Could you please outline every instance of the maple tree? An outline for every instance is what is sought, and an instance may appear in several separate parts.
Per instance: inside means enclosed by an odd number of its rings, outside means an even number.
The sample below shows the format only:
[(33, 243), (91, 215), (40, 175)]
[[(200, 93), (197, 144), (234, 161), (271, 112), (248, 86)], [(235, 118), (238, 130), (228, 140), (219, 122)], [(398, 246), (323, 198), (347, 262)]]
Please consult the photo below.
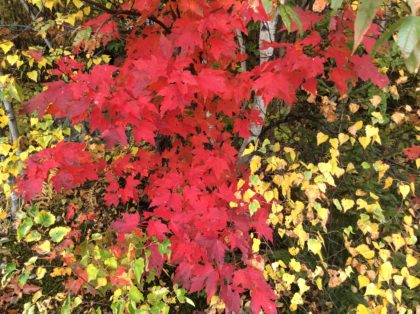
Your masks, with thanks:
[[(251, 104), (261, 97), (267, 111), (270, 107), (292, 109), (303, 92), (315, 97), (322, 90), (334, 91), (336, 98), (344, 99), (361, 82), (370, 82), (382, 90), (390, 84), (389, 78), (376, 67), (372, 53), (375, 44), (382, 32), (378, 24), (364, 21), (363, 26), (349, 5), (330, 15), (268, 1), (152, 1), (130, 1), (108, 7), (88, 0), (74, 5), (88, 5), (101, 13), (86, 20), (77, 34), (73, 49), (74, 57), (68, 55), (56, 59), (51, 74), (53, 79), (44, 85), (44, 90), (27, 102), (22, 110), (27, 114), (37, 111), (39, 120), (51, 115), (57, 119), (67, 119), (74, 126), (83, 125), (84, 133), (77, 142), (63, 140), (30, 156), (17, 184), (20, 195), (27, 201), (32, 201), (41, 195), (46, 181), (58, 192), (65, 192), (93, 182), (102, 182), (104, 189), (104, 211), (117, 207), (123, 216), (108, 224), (121, 246), (104, 248), (124, 264), (104, 274), (95, 262), (87, 262), (86, 269), (73, 269), (80, 279), (67, 281), (68, 290), (77, 293), (84, 282), (96, 282), (98, 289), (110, 284), (115, 287), (128, 285), (130, 270), (121, 257), (132, 254), (135, 261), (146, 262), (159, 276), (165, 263), (175, 266), (173, 280), (191, 293), (205, 291), (208, 304), (217, 297), (224, 302), (226, 311), (239, 313), (242, 294), (250, 294), (252, 312), (276, 313), (279, 296), (265, 279), (262, 258), (255, 249), (255, 241), (273, 241), (273, 226), (268, 225), (273, 209), (250, 200), (255, 194), (244, 196), (245, 203), (238, 201), (238, 182), (249, 174), (249, 168), (238, 161), (238, 139), (251, 137), (250, 126), (264, 123), (261, 113)], [(254, 64), (249, 60), (257, 54), (240, 46), (238, 34), (251, 41), (251, 28), (273, 20), (277, 7), (282, 20), (278, 32), (289, 33), (295, 40), (263, 42), (260, 50), (273, 49), (276, 53), (262, 64)], [(34, 222), (45, 227), (54, 224), (47, 213), (37, 212), (21, 221), (19, 238), (40, 239), (31, 229)], [(123, 56), (93, 65), (84, 63), (81, 56), (112, 45), (120, 45)], [(64, 239), (63, 248), (71, 247), (70, 239), (80, 238), (80, 233), (60, 225), (48, 231), (52, 241), (59, 243)], [(336, 121), (334, 102), (326, 97), (320, 109), (328, 121)], [(138, 203), (147, 196), (147, 208), (135, 213), (121, 211), (128, 204)], [(136, 234), (150, 251), (133, 252), (129, 245), (136, 245)], [(412, 146), (403, 151), (411, 159), (418, 159), (418, 146)], [(379, 139), (372, 132), (360, 142), (365, 146)], [(251, 176), (261, 165), (261, 158), (251, 161)], [(132, 288), (128, 293), (132, 301), (140, 300), (139, 292)], [(309, 249), (317, 254), (320, 243), (313, 240)], [(74, 208), (70, 207), (65, 220), (74, 220)], [(64, 256), (69, 265), (77, 253)], [(44, 252), (46, 241), (36, 247), (38, 251)], [(42, 60), (42, 55), (32, 52), (32, 58)], [(317, 28), (320, 24), (328, 24), (327, 31)], [(98, 149), (98, 143), (104, 143), (103, 149)], [(105, 239), (100, 245), (110, 246)], [(148, 238), (139, 237), (144, 231)], [(94, 218), (94, 214), (80, 221)]]

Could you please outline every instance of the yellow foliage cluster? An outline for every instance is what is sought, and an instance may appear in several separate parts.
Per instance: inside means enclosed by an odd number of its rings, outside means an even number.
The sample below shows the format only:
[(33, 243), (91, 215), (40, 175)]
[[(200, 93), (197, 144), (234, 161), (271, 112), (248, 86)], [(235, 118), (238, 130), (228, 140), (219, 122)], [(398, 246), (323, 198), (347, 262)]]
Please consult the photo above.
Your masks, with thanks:
[[(361, 120), (350, 123), (348, 129), (326, 134), (320, 131), (316, 135), (318, 163), (306, 163), (300, 153), (292, 147), (284, 147), (278, 142), (270, 143), (267, 139), (261, 144), (251, 144), (243, 155), (252, 154), (249, 179), (238, 182), (237, 202), (230, 206), (248, 205), (251, 216), (262, 206), (268, 206), (272, 209), (267, 223), (274, 228), (279, 238), (265, 248), (258, 237), (254, 238), (253, 251), (265, 257), (265, 275), (267, 280), (273, 284), (282, 301), (280, 306), (295, 311), (300, 307), (315, 313), (331, 310), (335, 307), (327, 301), (324, 309), (318, 308), (320, 301), (317, 296), (328, 295), (333, 288), (348, 287), (347, 293), (359, 294), (362, 299), (354, 310), (358, 313), (392, 313), (393, 309), (401, 313), (412, 313), (413, 305), (410, 295), (404, 292), (418, 290), (420, 284), (418, 263), (419, 253), (417, 249), (418, 217), (415, 201), (415, 182), (405, 181), (395, 174), (394, 164), (383, 160), (355, 162), (346, 157), (355, 154), (363, 155), (365, 151), (382, 145), (382, 131), (380, 124), (384, 117), (379, 111), (371, 113), (370, 124)], [(393, 196), (399, 204), (399, 208), (389, 208), (390, 203), (380, 197), (384, 193)], [(382, 193), (376, 193), (370, 188), (373, 184)], [(395, 121), (387, 125), (383, 123), (386, 127), (395, 126)], [(417, 170), (420, 166), (418, 158), (415, 162)], [(342, 262), (337, 262), (338, 255), (343, 258)], [(417, 127), (416, 141), (420, 138)], [(366, 178), (365, 183), (359, 178)]]

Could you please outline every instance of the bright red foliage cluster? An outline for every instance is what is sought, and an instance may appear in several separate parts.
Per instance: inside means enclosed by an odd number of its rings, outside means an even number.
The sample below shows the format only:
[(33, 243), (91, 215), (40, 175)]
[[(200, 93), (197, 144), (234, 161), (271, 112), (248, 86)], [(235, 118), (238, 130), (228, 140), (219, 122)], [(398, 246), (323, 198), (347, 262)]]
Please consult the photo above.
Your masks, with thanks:
[[(244, 72), (237, 71), (239, 63), (246, 57), (239, 51), (236, 38), (238, 29), (246, 34), (248, 21), (268, 20), (260, 1), (219, 0), (208, 2), (183, 0), (161, 5), (159, 1), (136, 1), (134, 7), (142, 15), (136, 22), (132, 21), (127, 25), (134, 30), (126, 39), (126, 57), (122, 65), (98, 65), (89, 73), (83, 71), (83, 65), (72, 59), (61, 59), (54, 74), (68, 76), (68, 82), (58, 81), (50, 84), (48, 89), (31, 100), (27, 106), (28, 111), (38, 110), (40, 115), (50, 113), (59, 118), (68, 118), (74, 123), (86, 120), (91, 132), (98, 130), (108, 149), (121, 145), (127, 145), (131, 137), (138, 143), (146, 141), (155, 147), (157, 136), (169, 136), (173, 142), (162, 152), (141, 148), (135, 156), (128, 155), (107, 164), (104, 160), (96, 163), (81, 143), (61, 143), (30, 158), (25, 175), (20, 181), (20, 190), (28, 201), (40, 192), (42, 181), (46, 180), (51, 169), (58, 169), (52, 178), (55, 189), (70, 189), (88, 180), (96, 180), (102, 170), (108, 183), (105, 201), (109, 206), (138, 200), (140, 180), (147, 180), (148, 184), (143, 192), (151, 201), (151, 211), (143, 214), (148, 221), (147, 233), (161, 240), (170, 238), (172, 254), (171, 263), (177, 265), (175, 279), (192, 292), (205, 289), (208, 300), (217, 293), (225, 303), (228, 310), (239, 313), (240, 294), (249, 290), (252, 300), (252, 309), (255, 314), (261, 309), (268, 313), (276, 313), (275, 301), (277, 297), (265, 281), (262, 272), (252, 266), (251, 231), (268, 240), (272, 239), (271, 229), (266, 224), (268, 212), (261, 208), (252, 218), (247, 207), (229, 208), (229, 201), (235, 201), (236, 182), (238, 178), (237, 151), (232, 145), (233, 134), (226, 129), (226, 117), (234, 121), (234, 131), (244, 137), (249, 135), (249, 123), (260, 119), (256, 111), (244, 107), (244, 101), (252, 96), (252, 92), (263, 97), (266, 103), (279, 98), (291, 106), (296, 100), (296, 94), (300, 87), (316, 95), (318, 77), (329, 78), (341, 95), (360, 78), (384, 87), (388, 82), (386, 77), (378, 72), (367, 55), (351, 55), (348, 30), (352, 29), (353, 14), (351, 10), (331, 19), (329, 36), (323, 39), (313, 25), (324, 17), (315, 13), (299, 10), (305, 35), (293, 43), (273, 43), (272, 46), (283, 49), (283, 56)], [(112, 25), (99, 30), (105, 41), (119, 38), (115, 20)], [(145, 19), (152, 15), (164, 23), (171, 32), (155, 23), (144, 26)], [(110, 15), (103, 15), (87, 24), (96, 28), (108, 19)], [(113, 227), (120, 232), (132, 231), (133, 226), (115, 222)], [(226, 262), (226, 257), (232, 254), (243, 256), (240, 263)], [(163, 260), (152, 252), (152, 264), (161, 269)], [(136, 26), (143, 25), (140, 36)], [(370, 35), (377, 35), (376, 29), (372, 29)], [(141, 218), (135, 216), (135, 225)]]

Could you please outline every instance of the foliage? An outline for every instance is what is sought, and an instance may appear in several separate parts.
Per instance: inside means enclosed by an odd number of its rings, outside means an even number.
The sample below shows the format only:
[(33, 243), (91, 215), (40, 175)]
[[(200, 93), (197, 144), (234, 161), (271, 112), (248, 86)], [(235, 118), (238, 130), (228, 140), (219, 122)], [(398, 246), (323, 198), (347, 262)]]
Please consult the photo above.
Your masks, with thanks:
[[(16, 188), (25, 204), (15, 215), (16, 243), (8, 241), (11, 248), (2, 274), (0, 306), (9, 309), (17, 307), (24, 312), (150, 313), (192, 312), (194, 308), (238, 313), (244, 308), (254, 313), (286, 311), (338, 312), (353, 311), (360, 313), (413, 310), (418, 304), (418, 221), (416, 189), (419, 160), (418, 112), (409, 103), (416, 100), (410, 89), (415, 79), (401, 68), (404, 61), (410, 72), (418, 70), (418, 21), (416, 2), (397, 7), (396, 20), (384, 34), (380, 25), (388, 22), (385, 14), (376, 14), (379, 8), (388, 9), (381, 1), (363, 0), (356, 13), (347, 3), (314, 3), (313, 11), (275, 1), (139, 1), (101, 2), (83, 1), (31, 1), (31, 8), (45, 13), (45, 19), (30, 21), (36, 40), (33, 46), (14, 40), (11, 33), (0, 45), (2, 52), (1, 98), (14, 103), (16, 109), (29, 115), (18, 120), (23, 136), (15, 144), (2, 137), (1, 183), (6, 194)], [(260, 42), (257, 34), (278, 14), (282, 23), (272, 42)], [(250, 126), (266, 123), (262, 131), (238, 159), (241, 144), (251, 139)], [(260, 64), (260, 51), (273, 50), (272, 59)], [(3, 110), (0, 114), (0, 127), (5, 130), (8, 120)], [(18, 177), (17, 186), (11, 186), (10, 177)], [(387, 39), (398, 30), (396, 42)]]

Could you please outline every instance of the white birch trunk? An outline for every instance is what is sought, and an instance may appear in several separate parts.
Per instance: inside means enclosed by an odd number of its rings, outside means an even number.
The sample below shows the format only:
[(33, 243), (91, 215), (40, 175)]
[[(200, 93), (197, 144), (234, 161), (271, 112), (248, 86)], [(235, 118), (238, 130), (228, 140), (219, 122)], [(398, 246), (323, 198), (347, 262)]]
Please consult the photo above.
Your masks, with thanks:
[[(270, 48), (262, 49), (264, 42), (271, 43), (275, 41), (277, 15), (271, 20), (266, 22), (262, 22), (260, 28), (259, 35), (260, 61), (260, 65), (268, 61), (272, 57), (274, 52), (274, 48)], [(251, 137), (245, 139), (240, 149), (239, 153), (239, 157), (240, 163), (242, 159), (241, 157), (243, 152), (246, 148), (250, 142), (259, 137), (262, 129), (262, 125), (258, 124), (251, 123), (250, 128), (251, 133)], [(262, 96), (256, 96), (253, 105), (254, 109), (259, 110), (259, 115), (264, 121), (266, 114), (266, 105), (263, 100)], [(238, 43), (243, 45), (243, 40), (241, 41), (238, 35)]]

